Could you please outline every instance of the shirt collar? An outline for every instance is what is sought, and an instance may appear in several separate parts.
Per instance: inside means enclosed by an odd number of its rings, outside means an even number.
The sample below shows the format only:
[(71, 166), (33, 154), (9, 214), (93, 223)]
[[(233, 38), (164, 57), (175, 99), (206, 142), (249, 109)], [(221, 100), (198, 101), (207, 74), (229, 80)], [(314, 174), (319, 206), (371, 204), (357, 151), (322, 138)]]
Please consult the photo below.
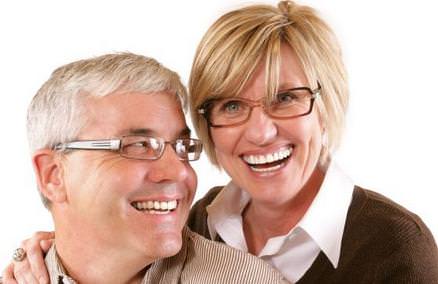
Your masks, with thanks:
[(329, 259), (336, 269), (339, 261), (341, 246), (345, 223), (354, 188), (354, 184), (349, 177), (345, 175), (335, 162), (331, 162), (322, 185), (317, 195), (306, 213), (297, 225), (307, 232), (308, 235), (314, 240)]
[(46, 267), (47, 267), (50, 279), (50, 283), (71, 284), (76, 284), (77, 282), (67, 275), (65, 270), (62, 264), (57, 255), (55, 245), (51, 245), (53, 246), (51, 247), (46, 255), (45, 259)]
[[(333, 266), (336, 268), (338, 264), (340, 255), (343, 232), (347, 214), (352, 195), (354, 184), (342, 171), (333, 160), (327, 170), (325, 178), (317, 195), (306, 213), (297, 225), (285, 236), (276, 237), (286, 243), (292, 236), (302, 233), (307, 233), (329, 259)], [(247, 248), (243, 231), (242, 220), (241, 214), (250, 199), (248, 193), (242, 190), (231, 181), (217, 196), (207, 208), (208, 217), (207, 221), (210, 235), (214, 240), (219, 232), (228, 232), (225, 234), (219, 234), (225, 243), (233, 247), (247, 251)]]
[(247, 251), (247, 248), (243, 232), (242, 219), (242, 212), (250, 200), (250, 196), (247, 192), (243, 191), (237, 186), (234, 183), (230, 182), (218, 194), (212, 202), (206, 209), (208, 214), (207, 222), (211, 238), (214, 240), (218, 234), (218, 232), (228, 232), (228, 234), (221, 234), (221, 237), (226, 244), (235, 248)]

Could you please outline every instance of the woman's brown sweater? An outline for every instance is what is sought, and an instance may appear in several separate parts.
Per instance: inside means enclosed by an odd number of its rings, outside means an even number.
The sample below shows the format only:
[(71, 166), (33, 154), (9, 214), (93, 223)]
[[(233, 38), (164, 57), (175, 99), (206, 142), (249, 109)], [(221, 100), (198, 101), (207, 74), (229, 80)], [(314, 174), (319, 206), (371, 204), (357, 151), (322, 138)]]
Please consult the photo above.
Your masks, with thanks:
[[(356, 186), (354, 190), (353, 197), (349, 209), (342, 241), (341, 253), (338, 268), (334, 268), (324, 253), (320, 253), (312, 265), (297, 284), (312, 283), (420, 283), (429, 284), (438, 283), (438, 249), (431, 233), (419, 217), (387, 198), (379, 194)], [(192, 209), (188, 222), (189, 227), (194, 231), (210, 239), (208, 230), (206, 209), (223, 187), (215, 187), (208, 192), (205, 197), (198, 201)]]

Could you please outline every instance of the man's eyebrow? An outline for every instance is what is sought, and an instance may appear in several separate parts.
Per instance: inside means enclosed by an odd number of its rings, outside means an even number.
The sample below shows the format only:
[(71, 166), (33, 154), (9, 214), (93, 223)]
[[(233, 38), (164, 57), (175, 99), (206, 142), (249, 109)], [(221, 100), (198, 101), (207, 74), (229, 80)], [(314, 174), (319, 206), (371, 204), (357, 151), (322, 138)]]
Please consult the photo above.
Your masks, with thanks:
[[(124, 135), (138, 135), (155, 136), (159, 136), (157, 132), (149, 128), (133, 128), (126, 131), (125, 130)], [(187, 127), (182, 130), (181, 130), (177, 136), (178, 138), (181, 137), (190, 137), (191, 133), (191, 129)]]
[(146, 128), (130, 128), (132, 129), (128, 129), (128, 131), (124, 132), (125, 134), (132, 135), (141, 135), (154, 136), (152, 135), (156, 134), (152, 129)]

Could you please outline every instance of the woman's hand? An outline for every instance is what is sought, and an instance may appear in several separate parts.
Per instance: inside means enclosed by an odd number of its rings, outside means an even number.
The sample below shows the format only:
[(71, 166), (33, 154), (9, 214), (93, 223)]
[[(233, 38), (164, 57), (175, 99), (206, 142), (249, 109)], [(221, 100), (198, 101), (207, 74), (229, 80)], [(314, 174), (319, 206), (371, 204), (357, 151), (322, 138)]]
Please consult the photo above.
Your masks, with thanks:
[(54, 240), (55, 235), (54, 232), (36, 232), (31, 238), (26, 240), (21, 243), (21, 247), (25, 250), (26, 254), (24, 259), (18, 262), (14, 261), (9, 264), (3, 272), (3, 283), (7, 284), (26, 283), (50, 283), (44, 260), (44, 255), (50, 248)]

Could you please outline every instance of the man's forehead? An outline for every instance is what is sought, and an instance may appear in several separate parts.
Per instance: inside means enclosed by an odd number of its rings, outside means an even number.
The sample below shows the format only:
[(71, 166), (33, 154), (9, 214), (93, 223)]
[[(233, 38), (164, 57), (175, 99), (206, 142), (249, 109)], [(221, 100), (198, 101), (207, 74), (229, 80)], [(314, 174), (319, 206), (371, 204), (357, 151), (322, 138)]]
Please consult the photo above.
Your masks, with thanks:
[(187, 126), (184, 115), (179, 100), (172, 94), (164, 92), (147, 94), (139, 92), (131, 93), (120, 93), (108, 95), (104, 97), (93, 99), (87, 106), (88, 124), (89, 128), (85, 129), (95, 132), (95, 135), (117, 136), (130, 135), (144, 135), (160, 137), (167, 139), (172, 139), (190, 136), (190, 130)]

